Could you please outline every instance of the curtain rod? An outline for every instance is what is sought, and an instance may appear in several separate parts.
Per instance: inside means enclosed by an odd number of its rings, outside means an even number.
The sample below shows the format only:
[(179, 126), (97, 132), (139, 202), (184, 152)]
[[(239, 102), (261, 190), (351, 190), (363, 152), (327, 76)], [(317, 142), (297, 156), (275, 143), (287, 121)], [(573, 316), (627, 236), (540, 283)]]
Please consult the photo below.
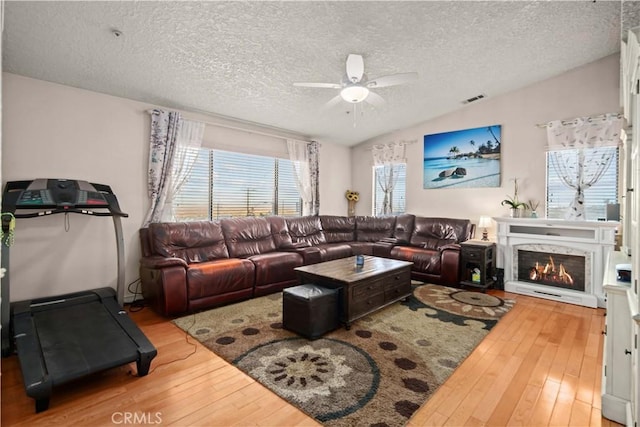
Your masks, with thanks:
[[(291, 137), (291, 138), (284, 136), (255, 130), (251, 130), (237, 126), (204, 121), (200, 120), (193, 120), (198, 121), (207, 125), (211, 126), (215, 126), (252, 133), (261, 135), (271, 137), (282, 139), (295, 139), (303, 142), (310, 143), (314, 141), (309, 141), (304, 139), (296, 138)], [(150, 109), (145, 111), (150, 115), (154, 113), (154, 109)]]
[[(601, 115), (591, 116), (587, 116), (588, 120), (595, 120), (602, 119), (609, 115), (610, 114), (599, 114)], [(544, 128), (548, 127), (548, 123), (537, 123), (539, 124), (534, 125), (539, 128)], [(577, 119), (573, 119), (562, 120), (561, 122), (563, 124), (568, 124), (572, 122)], [(614, 115), (618, 118), (622, 118), (624, 116), (620, 113)]]

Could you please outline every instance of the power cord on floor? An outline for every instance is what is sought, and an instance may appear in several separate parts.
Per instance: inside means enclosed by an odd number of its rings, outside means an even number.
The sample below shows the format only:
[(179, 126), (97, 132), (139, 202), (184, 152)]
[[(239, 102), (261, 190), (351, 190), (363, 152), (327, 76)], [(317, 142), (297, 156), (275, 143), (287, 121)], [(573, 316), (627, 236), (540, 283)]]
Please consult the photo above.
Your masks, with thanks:
[(189, 327), (184, 329), (185, 338), (185, 342), (190, 345), (191, 345), (193, 349), (190, 353), (183, 357), (179, 358), (163, 363), (157, 365), (152, 368), (149, 372), (149, 374), (153, 372), (158, 368), (163, 366), (172, 364), (176, 362), (186, 360), (190, 357), (197, 352), (197, 344), (192, 342), (189, 340), (190, 336), (188, 331), (195, 325), (196, 321), (195, 317), (196, 315), (195, 312), (192, 316), (192, 322)]
[[(126, 286), (130, 294), (133, 294), (133, 299), (129, 305), (129, 312), (136, 312), (140, 311), (145, 308), (144, 297), (143, 299), (141, 289), (140, 291), (141, 282), (140, 278), (138, 278)], [(132, 290), (132, 286), (135, 285), (135, 289)], [(138, 297), (139, 296), (141, 297), (139, 300)]]
[[(133, 294), (133, 299), (129, 306), (129, 312), (138, 312), (146, 307), (144, 300), (144, 298), (138, 299), (138, 296), (142, 296), (142, 292), (140, 290), (141, 282), (140, 278), (138, 278), (126, 286), (130, 294)], [(193, 350), (188, 354), (186, 356), (163, 363), (155, 365), (148, 373), (152, 373), (158, 368), (162, 366), (169, 365), (176, 362), (185, 360), (187, 359), (197, 352), (197, 345), (189, 340), (190, 336), (188, 332), (196, 323), (195, 312), (192, 317), (192, 322), (190, 326), (184, 330), (185, 338), (186, 343), (192, 346)], [(132, 370), (128, 372), (132, 375)]]

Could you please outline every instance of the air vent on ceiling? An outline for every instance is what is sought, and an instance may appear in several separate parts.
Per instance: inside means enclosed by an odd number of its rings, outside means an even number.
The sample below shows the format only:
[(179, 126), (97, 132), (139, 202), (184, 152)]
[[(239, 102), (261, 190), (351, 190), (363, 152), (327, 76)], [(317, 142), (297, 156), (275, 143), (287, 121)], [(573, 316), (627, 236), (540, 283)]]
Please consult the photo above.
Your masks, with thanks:
[(486, 95), (484, 94), (480, 94), (478, 95), (467, 99), (462, 102), (463, 104), (467, 104), (472, 102), (477, 101), (486, 97)]

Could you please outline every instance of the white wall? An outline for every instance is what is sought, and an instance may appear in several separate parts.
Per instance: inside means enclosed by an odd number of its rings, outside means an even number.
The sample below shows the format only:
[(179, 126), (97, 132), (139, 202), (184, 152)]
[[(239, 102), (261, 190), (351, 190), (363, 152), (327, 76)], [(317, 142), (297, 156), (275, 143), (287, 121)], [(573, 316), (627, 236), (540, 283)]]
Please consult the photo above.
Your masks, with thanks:
[[(407, 211), (418, 215), (460, 217), (477, 221), (480, 215), (504, 216), (508, 212), (499, 202), (513, 192), (512, 178), (520, 177), (522, 197), (544, 200), (545, 172), (545, 130), (535, 127), (536, 123), (615, 111), (619, 111), (619, 57), (615, 55), (524, 89), (469, 105), (461, 110), (384, 137), (375, 138), (352, 149), (321, 140), (320, 194), (322, 214), (345, 215), (348, 207), (343, 193), (348, 189), (360, 191), (361, 199), (357, 206), (357, 214), (371, 213), (371, 145), (397, 140), (418, 140), (407, 149)], [(149, 130), (148, 104), (5, 73), (2, 80), (2, 181), (41, 178), (73, 178), (111, 185), (122, 207), (131, 216), (123, 220), (126, 263), (126, 283), (138, 278), (139, 243), (138, 232), (148, 205), (146, 190)], [(11, 250), (11, 300), (41, 297), (103, 286), (116, 286), (115, 241), (111, 219), (69, 215), (70, 230), (66, 233), (63, 214), (50, 217), (18, 221), (15, 243)], [(502, 124), (502, 183), (500, 188), (422, 190), (422, 139), (426, 134), (490, 125)], [(255, 145), (267, 150), (279, 150), (264, 137)], [(205, 115), (188, 114), (187, 118), (206, 121), (218, 121)], [(204, 138), (212, 142), (220, 132), (208, 129)]]
[[(370, 146), (377, 144), (403, 140), (418, 140), (407, 147), (407, 179), (406, 210), (410, 213), (426, 216), (467, 218), (476, 223), (481, 215), (506, 216), (509, 211), (499, 203), (508, 195), (513, 195), (513, 179), (517, 177), (519, 184), (519, 196), (521, 200), (535, 199), (541, 201), (538, 213), (544, 213), (546, 166), (545, 154), (546, 130), (535, 125), (549, 121), (619, 111), (619, 55), (615, 54), (592, 63), (547, 80), (501, 96), (492, 97), (469, 105), (457, 111), (386, 136), (375, 138), (352, 148), (352, 181), (354, 189), (360, 191), (361, 201), (357, 206), (357, 213), (363, 215), (370, 214), (372, 199), (372, 164)], [(501, 186), (494, 188), (456, 189), (423, 189), (423, 135), (491, 125), (502, 124), (501, 165)], [(494, 229), (489, 229), (490, 235), (494, 234)]]
[[(123, 219), (126, 265), (126, 283), (133, 282), (138, 276), (138, 262), (140, 255), (138, 231), (148, 207), (146, 180), (150, 118), (146, 112), (152, 105), (6, 73), (3, 77), (3, 109), (2, 182), (40, 178), (70, 178), (110, 185), (117, 196), (123, 210), (129, 214), (129, 218)], [(68, 217), (70, 230), (65, 232), (65, 216), (61, 214), (35, 219), (18, 219), (15, 244), (11, 247), (11, 301), (54, 295), (105, 286), (116, 286), (116, 250), (112, 221), (110, 217), (99, 218), (73, 214)], [(321, 214), (346, 214), (344, 190), (350, 186), (350, 149), (321, 140), (320, 173)], [(275, 152), (281, 149), (283, 140), (253, 135), (257, 149)], [(204, 139), (214, 144), (223, 131), (207, 126)], [(185, 114), (190, 119), (221, 123), (226, 121), (199, 114)], [(245, 149), (247, 132), (239, 132), (246, 137), (237, 140)]]

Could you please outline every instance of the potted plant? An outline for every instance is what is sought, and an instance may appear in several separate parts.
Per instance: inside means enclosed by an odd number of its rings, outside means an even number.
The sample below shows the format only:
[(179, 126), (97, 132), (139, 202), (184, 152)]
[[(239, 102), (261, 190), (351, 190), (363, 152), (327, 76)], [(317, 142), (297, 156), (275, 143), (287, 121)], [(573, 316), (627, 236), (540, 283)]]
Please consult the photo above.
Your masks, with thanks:
[(527, 203), (519, 201), (518, 196), (518, 180), (516, 177), (514, 180), (514, 197), (509, 196), (501, 202), (501, 205), (504, 206), (506, 205), (510, 207), (510, 217), (521, 217), (521, 209), (527, 209), (528, 206)]

